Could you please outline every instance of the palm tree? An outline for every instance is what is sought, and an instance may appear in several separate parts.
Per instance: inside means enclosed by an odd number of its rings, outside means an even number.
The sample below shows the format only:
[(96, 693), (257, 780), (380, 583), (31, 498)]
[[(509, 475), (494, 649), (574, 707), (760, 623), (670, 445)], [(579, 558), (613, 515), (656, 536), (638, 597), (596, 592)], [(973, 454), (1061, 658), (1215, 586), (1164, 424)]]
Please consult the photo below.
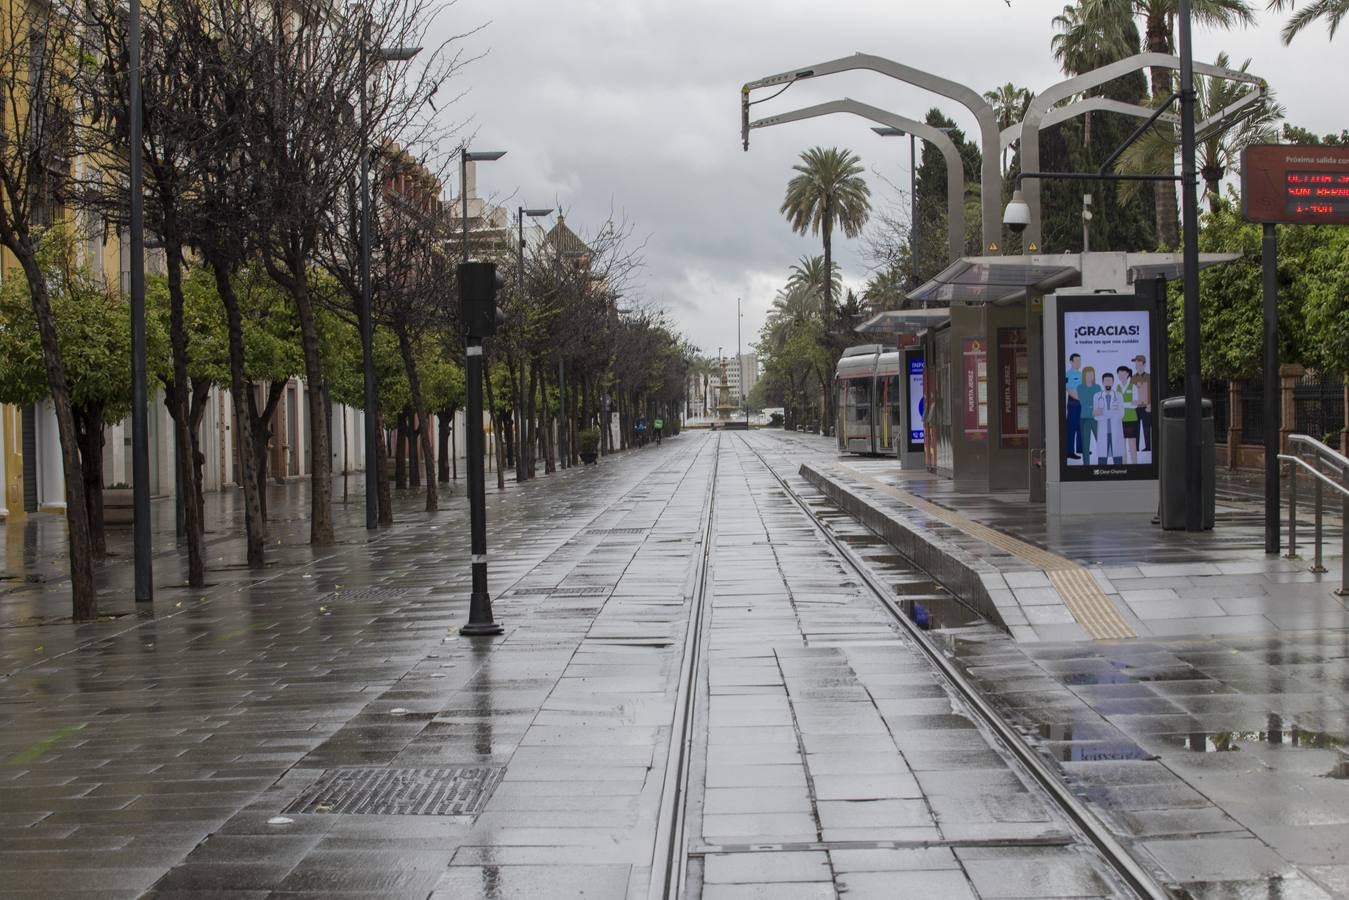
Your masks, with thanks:
[[(826, 308), (823, 300), (826, 295), (825, 284), (825, 256), (804, 256), (791, 267), (786, 286), (786, 292), (805, 291), (816, 298), (815, 314), (823, 317)], [(839, 267), (831, 262), (832, 276), (828, 289), (829, 297), (837, 293), (842, 282)]]
[[(1054, 22), (1061, 32), (1054, 40), (1054, 52), (1068, 74), (1077, 74), (1124, 57), (1129, 51), (1120, 47), (1137, 17), (1143, 19), (1143, 48), (1150, 52), (1170, 54), (1174, 48), (1173, 30), (1180, 0), (1078, 0), (1077, 4), (1068, 6)], [(1254, 23), (1254, 13), (1248, 0), (1191, 0), (1191, 19), (1197, 25), (1225, 29)], [(1158, 239), (1166, 246), (1177, 246), (1179, 239), (1176, 191), (1172, 182), (1158, 182), (1155, 195)], [(1173, 71), (1165, 67), (1154, 67), (1150, 72), (1150, 89), (1154, 103), (1160, 103), (1173, 92)], [(1112, 57), (1092, 63), (1094, 53)], [(1174, 173), (1174, 162), (1166, 168)], [(1313, 0), (1314, 4), (1331, 0)], [(1292, 0), (1270, 0), (1276, 3)], [(1347, 0), (1333, 0), (1342, 4)]]
[(884, 311), (902, 308), (910, 279), (909, 274), (894, 266), (877, 272), (868, 280), (863, 289), (862, 299), (869, 313), (874, 314)]
[[(850, 151), (817, 147), (801, 153), (801, 162), (792, 167), (797, 174), (789, 183), (780, 212), (786, 216), (793, 230), (800, 234), (817, 233), (822, 236), (823, 250), (822, 270), (832, 272), (832, 237), (835, 226), (840, 227), (846, 237), (853, 238), (860, 233), (870, 213), (869, 190), (861, 174), (863, 170), (859, 156)], [(826, 331), (832, 311), (835, 280), (821, 277), (816, 285), (823, 291)]]
[[(1313, 0), (1292, 15), (1281, 32), (1283, 44), (1288, 45), (1299, 32), (1313, 22), (1322, 19), (1327, 23), (1328, 39), (1333, 39), (1336, 31), (1342, 20), (1349, 16), (1349, 0)], [(1293, 9), (1296, 0), (1269, 0), (1268, 8), (1277, 10)]]
[[(1284, 116), (1284, 107), (1275, 102), (1271, 91), (1261, 108), (1248, 118), (1228, 128), (1208, 134), (1196, 147), (1196, 162), (1205, 186), (1205, 196), (1212, 212), (1216, 212), (1221, 202), (1221, 182), (1229, 168), (1235, 165), (1245, 147), (1254, 144), (1277, 142), (1279, 136), (1278, 123)], [(1117, 165), (1117, 171), (1129, 173), (1155, 172), (1172, 162), (1180, 140), (1175, 127), (1158, 124), (1126, 152)], [(1195, 79), (1195, 114), (1197, 119), (1205, 119), (1228, 107), (1241, 95), (1244, 86), (1228, 80), (1202, 76)], [(1217, 67), (1230, 68), (1230, 59), (1224, 51), (1214, 60)], [(1136, 181), (1125, 186), (1121, 192), (1126, 196), (1137, 185)], [(1247, 58), (1238, 69), (1246, 73), (1251, 62)]]
[[(1034, 96), (1033, 92), (1009, 82), (995, 89), (985, 92), (984, 97), (993, 107), (997, 117), (999, 130), (1003, 130), (1023, 120), (1027, 109)], [(1002, 168), (1006, 172), (1008, 148), (1004, 146), (1002, 156)]]

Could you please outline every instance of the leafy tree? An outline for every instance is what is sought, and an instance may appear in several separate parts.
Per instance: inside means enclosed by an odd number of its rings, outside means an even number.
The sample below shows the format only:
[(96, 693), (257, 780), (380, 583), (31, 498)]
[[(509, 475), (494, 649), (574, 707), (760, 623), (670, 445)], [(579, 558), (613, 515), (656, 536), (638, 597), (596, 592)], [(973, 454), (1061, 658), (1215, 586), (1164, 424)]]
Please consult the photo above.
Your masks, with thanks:
[(1338, 134), (1331, 133), (1322, 136), (1318, 136), (1309, 130), (1289, 123), (1283, 123), (1283, 140), (1288, 143), (1307, 145), (1349, 146), (1349, 129), (1345, 129)]
[[(1216, 212), (1221, 201), (1221, 183), (1229, 168), (1235, 168), (1245, 147), (1255, 144), (1276, 142), (1278, 138), (1277, 122), (1284, 116), (1284, 108), (1269, 95), (1259, 109), (1247, 118), (1226, 128), (1212, 130), (1197, 146), (1196, 160), (1211, 212)], [(1180, 142), (1179, 130), (1170, 124), (1158, 123), (1126, 151), (1117, 165), (1119, 171), (1137, 173), (1152, 172), (1166, 166), (1174, 157)], [(1249, 86), (1225, 79), (1200, 76), (1195, 79), (1195, 116), (1201, 120), (1217, 115), (1238, 99)], [(1215, 66), (1230, 68), (1230, 58), (1223, 52), (1216, 57)], [(1131, 196), (1137, 183), (1127, 183), (1122, 194)], [(1240, 71), (1247, 71), (1251, 62), (1248, 58), (1240, 66)]]
[[(1349, 14), (1349, 0), (1312, 0), (1304, 6), (1295, 10), (1281, 32), (1282, 41), (1286, 45), (1290, 44), (1295, 36), (1314, 22), (1324, 19), (1327, 29), (1327, 40), (1333, 39), (1340, 24)], [(1268, 7), (1281, 11), (1285, 9), (1294, 9), (1296, 0), (1269, 0)]]
[[(1178, 10), (1178, 0), (1078, 0), (1053, 21), (1062, 40), (1056, 40), (1053, 50), (1068, 74), (1076, 74), (1138, 51), (1130, 49), (1138, 35), (1136, 21), (1143, 22), (1142, 47), (1150, 52), (1169, 54), (1174, 52), (1174, 25)], [(1248, 0), (1192, 0), (1191, 21), (1200, 26), (1226, 29), (1254, 23), (1254, 15)], [(1155, 184), (1156, 235), (1164, 246), (1178, 246), (1179, 234), (1175, 185), (1168, 181)], [(1159, 103), (1173, 92), (1174, 73), (1166, 67), (1150, 69), (1152, 102)], [(1167, 172), (1174, 172), (1174, 159), (1167, 166)]]
[[(1200, 234), (1200, 249), (1204, 252), (1241, 252), (1239, 259), (1201, 272), (1201, 369), (1206, 378), (1241, 379), (1256, 377), (1263, 369), (1263, 340), (1261, 226), (1244, 220), (1235, 204), (1225, 200), (1215, 213), (1206, 214)], [(1343, 300), (1334, 297), (1345, 281), (1345, 244), (1343, 230), (1328, 226), (1282, 226), (1278, 227), (1278, 276), (1279, 362), (1309, 364), (1333, 368), (1343, 356), (1335, 342), (1344, 329)], [(1171, 372), (1182, 371), (1183, 323), (1179, 285), (1172, 285), (1170, 323)]]
[[(84, 506), (80, 511), (91, 538), (92, 555), (101, 559), (106, 553), (106, 538), (103, 525), (103, 455), (105, 426), (121, 420), (130, 412), (132, 400), (130, 349), (130, 308), (126, 301), (78, 263), (75, 235), (68, 227), (54, 227), (44, 233), (36, 260), (43, 278), (51, 319), (59, 344), (80, 457)], [(0, 358), (6, 361), (0, 369), (0, 402), (25, 405), (52, 398), (42, 344), (26, 279), (10, 278), (0, 283)], [(153, 369), (163, 366), (167, 350), (163, 331), (152, 321), (147, 328), (149, 366)]]
[(44, 233), (70, 197), (72, 106), (68, 89), (73, 67), (83, 60), (71, 52), (79, 43), (78, 24), (64, 6), (21, 2), (7, 5), (0, 19), (0, 97), (5, 98), (4, 118), (0, 123), (0, 246), (9, 251), (28, 286), (28, 297), (40, 342), (42, 363), (58, 428), (65, 490), (73, 618), (88, 620), (97, 614), (97, 592), (94, 576), (94, 546), (90, 531), (85, 486), (87, 477), (58, 328), (44, 268), (39, 259)]

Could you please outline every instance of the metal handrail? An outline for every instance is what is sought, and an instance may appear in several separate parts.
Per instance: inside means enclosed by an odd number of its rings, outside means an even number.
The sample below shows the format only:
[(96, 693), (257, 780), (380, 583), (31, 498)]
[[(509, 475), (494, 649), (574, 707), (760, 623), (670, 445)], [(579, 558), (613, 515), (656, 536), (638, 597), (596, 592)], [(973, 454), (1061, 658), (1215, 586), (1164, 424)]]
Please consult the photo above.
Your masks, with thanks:
[[(1342, 511), (1342, 527), (1341, 586), (1336, 592), (1339, 596), (1349, 596), (1349, 458), (1307, 435), (1295, 434), (1288, 438), (1291, 454), (1278, 454), (1277, 459), (1290, 464), (1289, 515), (1289, 543), (1288, 558), (1296, 558), (1297, 475), (1300, 468), (1313, 475), (1314, 503), (1314, 560), (1310, 571), (1322, 574), (1328, 570), (1323, 566), (1322, 546), (1323, 524), (1323, 487), (1327, 486), (1341, 495)], [(1310, 451), (1310, 463), (1298, 453), (1302, 450)]]

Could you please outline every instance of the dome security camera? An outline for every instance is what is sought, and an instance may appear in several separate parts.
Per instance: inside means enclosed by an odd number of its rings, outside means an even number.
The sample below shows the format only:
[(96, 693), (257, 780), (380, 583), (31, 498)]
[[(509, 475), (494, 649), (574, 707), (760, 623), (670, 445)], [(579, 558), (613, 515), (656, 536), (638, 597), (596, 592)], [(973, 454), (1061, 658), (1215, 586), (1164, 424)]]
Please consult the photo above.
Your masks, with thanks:
[(1020, 234), (1026, 229), (1030, 222), (1030, 209), (1024, 198), (1021, 188), (1017, 188), (1013, 193), (1012, 197), (1005, 209), (1003, 217), (1003, 222), (1013, 233)]

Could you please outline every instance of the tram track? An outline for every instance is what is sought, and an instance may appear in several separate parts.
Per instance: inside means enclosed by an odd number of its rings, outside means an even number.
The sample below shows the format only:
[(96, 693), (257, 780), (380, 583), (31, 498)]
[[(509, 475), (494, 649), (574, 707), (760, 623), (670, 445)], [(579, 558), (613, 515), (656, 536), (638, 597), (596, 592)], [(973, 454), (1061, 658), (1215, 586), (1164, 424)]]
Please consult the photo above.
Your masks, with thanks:
[(716, 509), (716, 490), (722, 434), (714, 434), (712, 444), (713, 461), (703, 513), (699, 560), (690, 588), (690, 610), (681, 662), (679, 686), (673, 718), (674, 728), (666, 764), (648, 894), (649, 900), (670, 900), (683, 897), (688, 858), (686, 826), (689, 804), (688, 792), (696, 731), (697, 704), (706, 626), (707, 587), (712, 561), (712, 551)]
[[(882, 606), (899, 624), (909, 638), (978, 721), (992, 733), (1055, 809), (1065, 817), (1081, 836), (1083, 843), (1090, 845), (1121, 882), (1137, 896), (1149, 900), (1163, 900), (1172, 896), (1127, 850), (1092, 811), (1068, 789), (1051, 768), (1017, 730), (1002, 718), (959, 669), (908, 616), (890, 591), (850, 546), (822, 525), (804, 498), (743, 435), (736, 436), (808, 518), (812, 526)], [(701, 579), (707, 578), (705, 567)], [(664, 894), (675, 898), (679, 894)]]

